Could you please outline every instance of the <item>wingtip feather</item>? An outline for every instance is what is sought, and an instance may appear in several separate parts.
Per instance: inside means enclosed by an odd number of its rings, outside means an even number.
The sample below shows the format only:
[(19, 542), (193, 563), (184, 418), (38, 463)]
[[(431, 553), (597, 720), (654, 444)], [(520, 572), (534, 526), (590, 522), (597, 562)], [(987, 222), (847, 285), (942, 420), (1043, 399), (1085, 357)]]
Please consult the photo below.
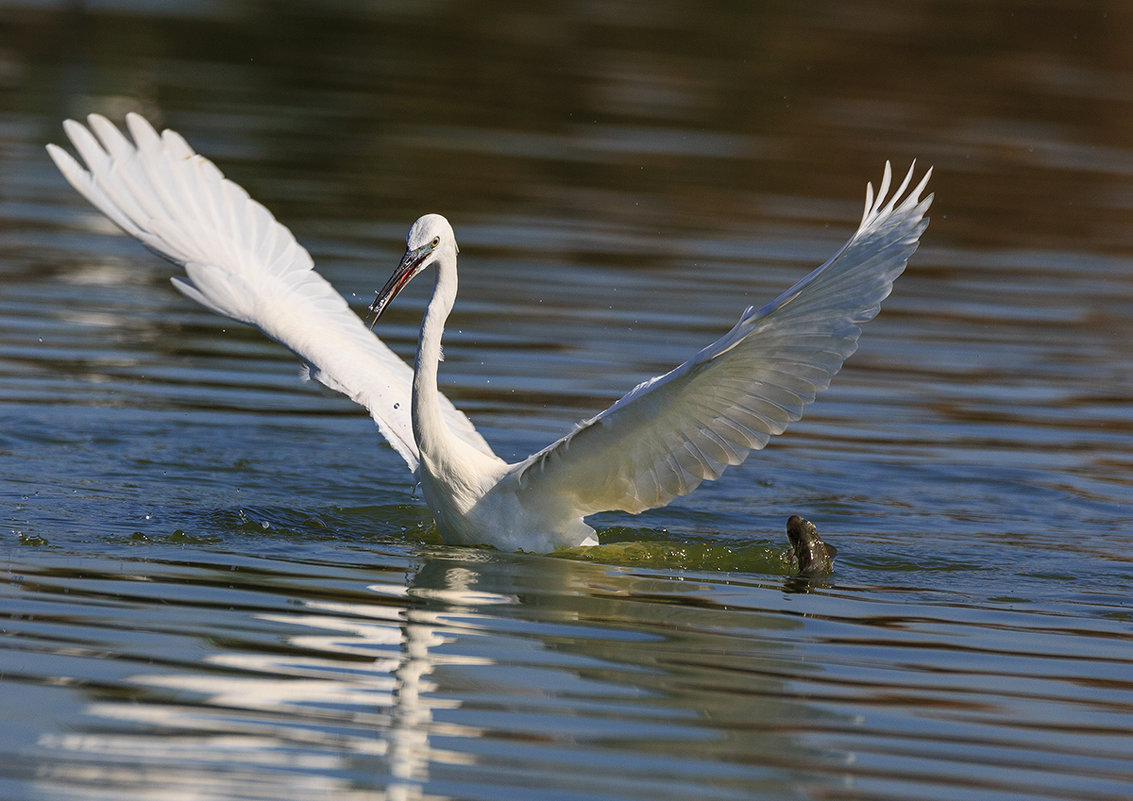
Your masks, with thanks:
[(864, 228), (870, 216), (874, 200), (874, 191), (872, 182), (867, 181), (865, 205), (861, 221), (859, 225), (859, 229)]
[(138, 113), (130, 112), (126, 117), (127, 127), (139, 150), (150, 152), (160, 147), (160, 137), (150, 123)]

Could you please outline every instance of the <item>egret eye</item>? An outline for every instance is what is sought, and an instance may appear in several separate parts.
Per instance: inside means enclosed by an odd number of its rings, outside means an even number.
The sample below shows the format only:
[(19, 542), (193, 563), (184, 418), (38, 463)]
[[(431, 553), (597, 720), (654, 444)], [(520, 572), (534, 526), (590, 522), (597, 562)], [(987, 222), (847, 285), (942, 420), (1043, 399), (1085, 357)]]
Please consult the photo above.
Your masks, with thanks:
[(435, 236), (432, 240), (430, 244), (430, 248), (435, 248), (439, 245), (440, 241), (439, 236)]

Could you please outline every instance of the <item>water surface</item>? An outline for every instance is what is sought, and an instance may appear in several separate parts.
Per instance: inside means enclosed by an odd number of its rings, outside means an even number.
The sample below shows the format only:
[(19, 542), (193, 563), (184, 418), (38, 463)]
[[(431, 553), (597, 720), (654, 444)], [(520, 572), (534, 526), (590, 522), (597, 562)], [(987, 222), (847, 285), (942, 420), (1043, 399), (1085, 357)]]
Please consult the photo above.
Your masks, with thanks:
[[(1029, 5), (943, 1), (917, 4), (568, 4), (552, 13), (508, 3), (410, 4), (4, 4), (0, 16), (0, 428), (0, 799), (282, 799), (1123, 799), (1133, 795), (1133, 525), (1133, 130), (1133, 21), (1123, 3)], [(120, 235), (66, 186), (42, 151), (65, 117), (134, 111), (177, 129), (292, 228), (325, 274), (361, 311), (399, 258), (407, 225), (422, 212), (444, 212), (461, 242), (461, 294), (446, 337), (443, 387), (508, 459), (529, 454), (646, 378), (676, 365), (833, 252), (856, 226), (866, 180), (878, 180), (883, 162), (934, 164), (936, 200), (925, 241), (856, 354), (804, 419), (741, 467), (661, 511), (597, 517), (605, 542), (659, 542), (653, 562), (613, 564), (442, 546), (399, 460), (352, 403), (299, 380), (296, 361), (279, 347), (190, 303), (169, 287), (170, 268)], [(787, 515), (808, 516), (840, 550), (833, 576), (808, 581), (786, 575), (779, 557)], [(428, 283), (408, 289), (382, 322), (382, 337), (410, 358)]]

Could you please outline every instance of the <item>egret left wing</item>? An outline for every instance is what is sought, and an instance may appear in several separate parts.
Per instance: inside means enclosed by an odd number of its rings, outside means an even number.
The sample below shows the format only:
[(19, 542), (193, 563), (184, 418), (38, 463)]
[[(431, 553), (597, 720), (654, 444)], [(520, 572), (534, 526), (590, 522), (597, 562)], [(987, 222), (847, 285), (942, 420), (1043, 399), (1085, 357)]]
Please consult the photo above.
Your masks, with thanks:
[(671, 372), (642, 383), (613, 405), (567, 436), (512, 468), (520, 496), (543, 499), (554, 497), (581, 516), (610, 509), (637, 512), (660, 506), (719, 476), (730, 465), (738, 464), (801, 416), (803, 407), (814, 400), (857, 346), (861, 325), (874, 317), (918, 244), (932, 197), (920, 198), (931, 174), (930, 169), (912, 192), (902, 198), (913, 176), (913, 168), (887, 202), (891, 173), (888, 162), (876, 200), (869, 184), (863, 218), (858, 230), (836, 255), (760, 310), (748, 309), (731, 331)]
[[(102, 115), (88, 116), (89, 128), (70, 120), (63, 125), (83, 163), (58, 146), (48, 145), (49, 154), (70, 184), (111, 220), (153, 252), (184, 269), (186, 274), (172, 279), (178, 291), (217, 313), (257, 328), (295, 353), (305, 366), (309, 376), (366, 407), (388, 441), (415, 472), (420, 461), (410, 418), (412, 369), (365, 326), (343, 297), (316, 271), (310, 254), (273, 215), (170, 129), (158, 134), (144, 118), (132, 113), (126, 117), (132, 141)], [(465, 415), (442, 396), (442, 414), (456, 436), (487, 456), (493, 453)]]

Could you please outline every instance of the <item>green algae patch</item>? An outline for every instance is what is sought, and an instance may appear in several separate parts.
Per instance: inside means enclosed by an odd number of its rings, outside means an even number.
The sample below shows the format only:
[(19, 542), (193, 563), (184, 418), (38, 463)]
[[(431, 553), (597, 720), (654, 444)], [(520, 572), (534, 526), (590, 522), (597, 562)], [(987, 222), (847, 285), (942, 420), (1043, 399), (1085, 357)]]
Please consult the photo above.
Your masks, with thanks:
[(725, 572), (737, 572), (785, 575), (793, 574), (797, 568), (787, 549), (768, 544), (734, 546), (710, 543), (686, 543), (671, 541), (640, 540), (585, 547), (561, 548), (551, 553), (553, 557), (618, 566)]

